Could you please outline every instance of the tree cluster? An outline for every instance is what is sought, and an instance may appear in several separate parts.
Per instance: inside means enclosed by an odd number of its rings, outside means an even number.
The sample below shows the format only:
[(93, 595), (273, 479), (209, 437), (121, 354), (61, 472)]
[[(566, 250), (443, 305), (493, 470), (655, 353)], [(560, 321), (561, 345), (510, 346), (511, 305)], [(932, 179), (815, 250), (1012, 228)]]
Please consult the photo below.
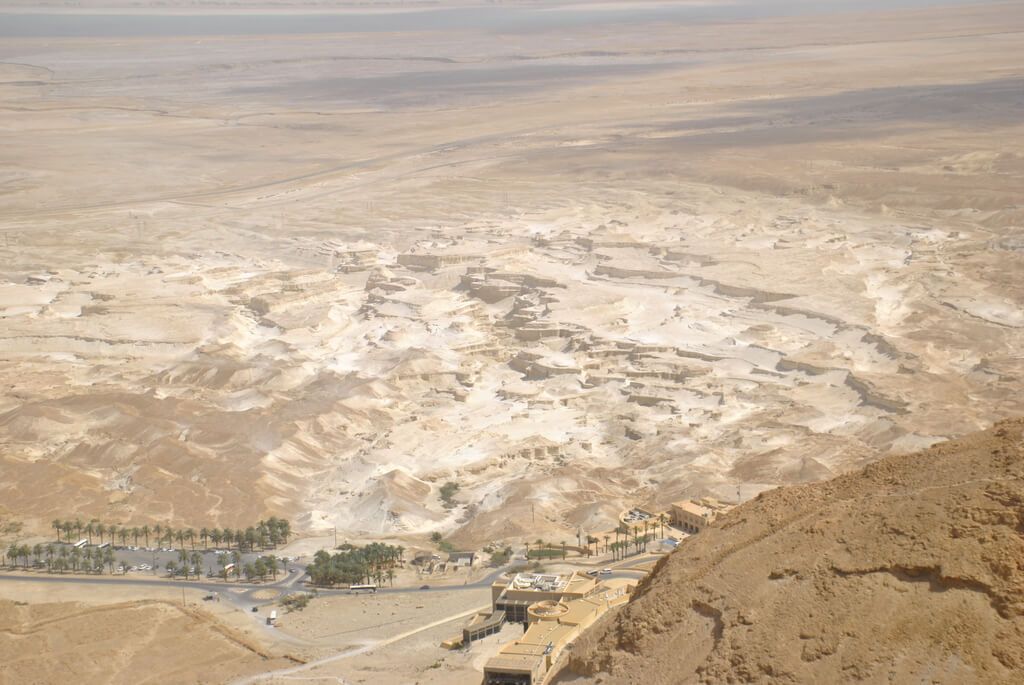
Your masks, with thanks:
[(53, 544), (30, 546), (26, 544), (12, 544), (3, 552), (9, 566), (16, 567), (20, 565), (29, 569), (31, 557), (33, 566), (46, 566), (48, 572), (62, 573), (66, 571), (90, 573), (102, 573), (106, 565), (112, 574), (116, 560), (111, 549), (59, 547)]
[(441, 486), (439, 494), (442, 501), (446, 509), (451, 509), (455, 507), (456, 503), (453, 498), (460, 487), (458, 483), (450, 480)]
[(239, 579), (243, 574), (248, 581), (258, 577), (264, 581), (269, 574), (275, 579), (277, 572), (283, 568), (284, 560), (271, 555), (265, 555), (242, 565), (241, 555), (240, 551), (235, 550), (229, 553), (221, 553), (217, 555), (217, 562), (220, 568), (219, 574), (225, 581), (230, 574)]
[(282, 598), (280, 603), (289, 613), (293, 611), (301, 611), (308, 605), (312, 597), (309, 593), (291, 593)]
[(382, 584), (385, 578), (393, 583), (396, 566), (403, 562), (404, 547), (387, 545), (379, 543), (372, 543), (363, 547), (344, 545), (340, 547), (340, 551), (332, 554), (325, 550), (317, 551), (312, 564), (307, 567), (312, 583), (319, 586), (332, 586), (340, 584)]

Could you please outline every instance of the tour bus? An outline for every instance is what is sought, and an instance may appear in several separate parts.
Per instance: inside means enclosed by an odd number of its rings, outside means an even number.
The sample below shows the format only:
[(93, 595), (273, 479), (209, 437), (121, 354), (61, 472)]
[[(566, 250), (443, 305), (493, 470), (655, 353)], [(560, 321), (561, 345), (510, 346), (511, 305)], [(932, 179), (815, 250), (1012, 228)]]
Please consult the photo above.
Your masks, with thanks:
[(98, 549), (105, 549), (111, 546), (112, 545), (108, 542), (104, 542), (97, 546)]
[(355, 584), (350, 586), (349, 590), (351, 594), (352, 593), (365, 592), (376, 593), (377, 589), (378, 589), (376, 585), (368, 584)]
[(82, 539), (73, 545), (74, 548), (78, 548), (80, 549), (84, 547), (88, 544), (88, 539)]

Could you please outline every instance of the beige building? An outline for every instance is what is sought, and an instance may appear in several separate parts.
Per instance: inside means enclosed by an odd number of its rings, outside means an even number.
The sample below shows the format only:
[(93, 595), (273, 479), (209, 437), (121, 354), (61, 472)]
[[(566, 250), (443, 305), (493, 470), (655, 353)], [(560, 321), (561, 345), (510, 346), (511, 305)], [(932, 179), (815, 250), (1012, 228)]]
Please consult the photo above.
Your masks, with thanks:
[[(582, 596), (542, 599), (529, 605), (526, 611), (528, 626), (522, 638), (504, 646), (498, 654), (487, 661), (484, 667), (483, 685), (541, 685), (547, 681), (552, 667), (566, 647), (610, 608), (626, 603), (635, 587), (635, 582), (624, 580), (609, 580), (599, 584), (591, 579), (578, 576), (574, 573), (570, 578), (577, 581), (570, 591), (574, 596), (580, 591), (586, 592)], [(507, 585), (499, 594), (504, 596), (508, 589)], [(541, 590), (545, 594), (553, 594), (547, 590)], [(582, 580), (590, 581), (587, 586)]]
[(704, 529), (720, 515), (730, 510), (734, 507), (711, 498), (703, 498), (699, 501), (685, 500), (672, 503), (670, 509), (671, 521), (673, 526), (690, 533), (697, 533)]
[(566, 575), (519, 573), (509, 580), (502, 579), (492, 584), (492, 611), (503, 611), (509, 623), (528, 623), (527, 609), (533, 604), (546, 600), (569, 600), (583, 597), (594, 590), (597, 584), (595, 579), (575, 572)]

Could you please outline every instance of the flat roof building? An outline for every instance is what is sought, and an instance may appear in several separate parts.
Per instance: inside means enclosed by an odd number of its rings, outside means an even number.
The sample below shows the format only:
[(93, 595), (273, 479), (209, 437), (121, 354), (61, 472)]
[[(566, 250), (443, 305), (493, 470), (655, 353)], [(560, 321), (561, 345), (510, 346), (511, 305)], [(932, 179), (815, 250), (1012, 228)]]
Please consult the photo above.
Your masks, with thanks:
[(698, 533), (715, 520), (717, 516), (730, 510), (734, 507), (710, 498), (704, 498), (697, 502), (690, 500), (684, 500), (672, 503), (670, 507), (671, 521), (674, 526), (690, 533)]
[(508, 622), (528, 623), (527, 609), (530, 605), (546, 600), (554, 600), (575, 599), (584, 596), (596, 587), (596, 579), (573, 572), (567, 575), (519, 573), (509, 580), (499, 580), (492, 584), (492, 611), (503, 611)]
[[(498, 654), (487, 661), (484, 667), (483, 685), (542, 685), (549, 677), (551, 670), (564, 648), (612, 607), (627, 602), (636, 583), (625, 580), (609, 580), (599, 585), (591, 579), (591, 584), (585, 595), (570, 599), (545, 599), (528, 606), (528, 627), (522, 638), (504, 646)], [(576, 589), (584, 587), (581, 582)]]

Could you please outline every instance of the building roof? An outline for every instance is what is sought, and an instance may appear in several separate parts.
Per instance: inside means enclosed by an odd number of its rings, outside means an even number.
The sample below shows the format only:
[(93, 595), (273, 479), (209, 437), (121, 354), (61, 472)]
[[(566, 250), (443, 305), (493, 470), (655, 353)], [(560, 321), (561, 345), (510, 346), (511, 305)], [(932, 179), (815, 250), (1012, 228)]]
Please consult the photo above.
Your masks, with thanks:
[(503, 651), (489, 659), (484, 666), (485, 670), (507, 672), (532, 672), (542, 657), (543, 651), (539, 654), (535, 655), (512, 653), (507, 653)]
[(714, 510), (696, 503), (691, 500), (681, 500), (683, 501), (673, 502), (672, 506), (688, 513), (707, 518), (711, 517), (715, 513)]

